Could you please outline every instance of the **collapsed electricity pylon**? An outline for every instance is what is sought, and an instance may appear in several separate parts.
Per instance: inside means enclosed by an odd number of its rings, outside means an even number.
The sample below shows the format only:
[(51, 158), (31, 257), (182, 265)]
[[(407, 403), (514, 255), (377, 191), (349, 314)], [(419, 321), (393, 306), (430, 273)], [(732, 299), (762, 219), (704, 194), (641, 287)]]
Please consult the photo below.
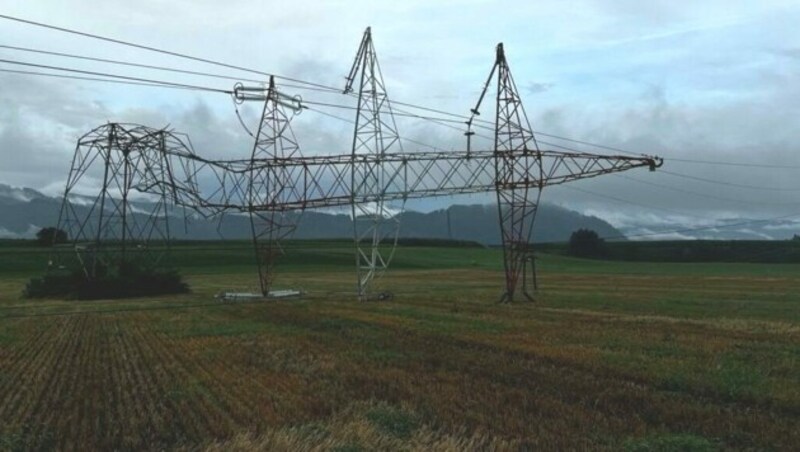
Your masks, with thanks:
[[(650, 156), (610, 156), (579, 152), (544, 151), (538, 147), (521, 102), (501, 44), (496, 47), (494, 64), (468, 125), (466, 151), (443, 152), (404, 152), (401, 147), (373, 45), (370, 29), (366, 29), (344, 92), (350, 92), (358, 78), (359, 94), (352, 149), (345, 154), (303, 157), (291, 129), (287, 108), (294, 114), (306, 108), (301, 98), (282, 94), (271, 77), (266, 87), (246, 88), (238, 84), (234, 91), (235, 101), (256, 100), (265, 102), (250, 159), (210, 161), (195, 155), (188, 146), (166, 146), (148, 137), (160, 135), (149, 131), (124, 140), (112, 125), (94, 131), (79, 141), (78, 150), (89, 143), (95, 154), (104, 156), (106, 172), (102, 192), (95, 202), (103, 213), (108, 185), (122, 174), (124, 201), (130, 188), (165, 198), (178, 205), (190, 207), (205, 214), (236, 212), (249, 215), (262, 294), (267, 297), (274, 278), (273, 259), (280, 249), (279, 241), (295, 228), (290, 212), (316, 208), (349, 207), (352, 213), (357, 267), (357, 295), (362, 301), (369, 298), (370, 283), (387, 268), (391, 254), (380, 248), (382, 240), (393, 233), (396, 245), (397, 210), (387, 207), (389, 202), (404, 204), (407, 199), (487, 192), (496, 192), (503, 247), (506, 285), (502, 300), (512, 302), (520, 282), (527, 299), (526, 268), (532, 258), (530, 239), (539, 200), (544, 187), (640, 167), (658, 168), (663, 160)], [(497, 90), (493, 149), (471, 150), (471, 127), (495, 74)], [(127, 176), (133, 149), (139, 149), (143, 159), (179, 159), (183, 174), (177, 179), (169, 164), (155, 162), (144, 165), (144, 176), (132, 179)], [(89, 156), (77, 152), (65, 195), (65, 204), (78, 180)], [(199, 197), (196, 182), (209, 170), (219, 185), (207, 196)], [(161, 143), (176, 136), (160, 131)], [(122, 247), (135, 235), (122, 233)], [(103, 231), (109, 222), (100, 217), (98, 230)], [(110, 156), (121, 153), (124, 157), (121, 164)], [(96, 243), (106, 235), (98, 231)], [(79, 221), (81, 232), (88, 220)], [(155, 181), (134, 183), (138, 179)], [(155, 147), (158, 152), (144, 152)]]
[[(446, 152), (404, 152), (399, 145), (399, 138), (373, 45), (369, 27), (363, 36), (344, 91), (349, 94), (358, 79), (359, 92), (352, 148), (349, 155), (278, 158), (258, 162), (269, 175), (281, 171), (291, 174), (283, 183), (291, 187), (287, 197), (260, 205), (248, 204), (247, 210), (282, 211), (345, 206), (352, 208), (357, 271), (357, 295), (360, 300), (368, 299), (370, 283), (388, 267), (390, 253), (385, 253), (380, 247), (384, 237), (394, 234), (396, 244), (398, 216), (386, 207), (388, 202), (415, 198), (494, 191), (497, 195), (504, 256), (506, 288), (501, 301), (512, 301), (521, 279), (525, 298), (532, 299), (527, 290), (527, 265), (533, 277), (531, 234), (542, 189), (546, 186), (644, 166), (652, 170), (661, 165), (661, 160), (654, 157), (603, 156), (591, 153), (543, 151), (537, 145), (508, 66), (502, 44), (497, 45), (494, 64), (477, 105), (472, 111), (476, 115), (493, 77), (497, 74), (496, 114), (494, 148), (487, 151), (473, 151), (469, 142), (466, 151)], [(228, 200), (209, 200), (207, 205), (221, 209), (239, 208)], [(396, 144), (399, 152), (388, 152)], [(381, 227), (387, 220), (393, 227)], [(227, 163), (228, 170), (236, 171)], [(468, 123), (471, 128), (474, 116)]]
[[(399, 208), (390, 208), (387, 200), (382, 197), (369, 201), (368, 196), (392, 184), (391, 175), (381, 162), (385, 155), (394, 148), (403, 150), (372, 40), (371, 30), (368, 26), (364, 34), (346, 82), (344, 94), (352, 93), (354, 83), (358, 83), (358, 97), (352, 146), (351, 205), (357, 279), (356, 289), (359, 300), (369, 299), (372, 282), (386, 271), (396, 247), (400, 224), (399, 218), (405, 203), (402, 198)], [(376, 156), (377, 160), (359, 159), (365, 156)], [(376, 298), (385, 298), (388, 294), (378, 294)]]
[(196, 162), (187, 137), (170, 131), (153, 129), (138, 125), (110, 123), (90, 131), (78, 140), (64, 193), (57, 227), (66, 232), (75, 257), (87, 278), (94, 279), (110, 265), (138, 260), (147, 261), (149, 265), (159, 264), (169, 247), (170, 235), (170, 205), (199, 205), (198, 190), (195, 179)]

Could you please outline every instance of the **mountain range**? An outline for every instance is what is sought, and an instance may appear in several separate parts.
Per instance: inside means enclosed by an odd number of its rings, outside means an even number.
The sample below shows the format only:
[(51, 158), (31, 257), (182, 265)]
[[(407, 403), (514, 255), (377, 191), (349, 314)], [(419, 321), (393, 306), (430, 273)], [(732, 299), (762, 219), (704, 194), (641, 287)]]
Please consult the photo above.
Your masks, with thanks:
[[(495, 205), (454, 205), (444, 209), (427, 212), (406, 211), (400, 214), (400, 236), (408, 238), (432, 238), (474, 241), (487, 245), (497, 245), (500, 241), (497, 209)], [(29, 188), (18, 188), (0, 184), (0, 238), (32, 238), (41, 227), (56, 226), (62, 198), (49, 196)], [(556, 242), (568, 240), (572, 232), (580, 228), (590, 228), (605, 237), (624, 238), (623, 234), (606, 221), (550, 204), (541, 204), (537, 215), (534, 242)], [(208, 239), (242, 239), (250, 237), (250, 223), (244, 215), (227, 215), (222, 222), (200, 218), (192, 218), (184, 229), (183, 212), (176, 210), (170, 213), (180, 226), (172, 229), (173, 237), (177, 239), (203, 240)], [(348, 238), (352, 236), (352, 222), (348, 214), (318, 211), (307, 211), (300, 216), (293, 238)], [(78, 212), (91, 206), (92, 200), (81, 196), (70, 197)], [(133, 211), (149, 211), (152, 205), (145, 201), (136, 201)]]

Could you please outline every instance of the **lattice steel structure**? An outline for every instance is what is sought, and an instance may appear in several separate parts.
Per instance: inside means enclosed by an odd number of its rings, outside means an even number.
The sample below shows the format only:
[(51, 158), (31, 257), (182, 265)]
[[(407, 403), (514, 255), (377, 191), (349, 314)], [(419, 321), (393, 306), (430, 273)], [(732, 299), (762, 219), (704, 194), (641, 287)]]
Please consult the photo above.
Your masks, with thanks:
[[(301, 98), (282, 93), (272, 77), (264, 86), (233, 88), (236, 102), (251, 100), (265, 103), (249, 159), (211, 161), (198, 156), (171, 132), (111, 125), (100, 127), (79, 141), (61, 216), (70, 222), (69, 194), (85, 170), (90, 155), (101, 156), (107, 171), (98, 201), (104, 213), (103, 203), (116, 198), (108, 192), (108, 185), (116, 185), (121, 176), (122, 215), (115, 215), (125, 224), (127, 196), (131, 188), (210, 216), (230, 212), (249, 215), (261, 291), (267, 297), (274, 278), (274, 258), (281, 252), (280, 243), (295, 227), (290, 212), (316, 208), (349, 207), (352, 213), (357, 279), (356, 294), (361, 301), (371, 298), (371, 282), (387, 268), (394, 247), (380, 248), (385, 238), (396, 245), (399, 209), (388, 206), (395, 201), (401, 208), (408, 199), (486, 192), (496, 192), (504, 255), (505, 289), (501, 300), (512, 302), (519, 289), (530, 300), (526, 274), (533, 275), (530, 237), (543, 187), (640, 167), (654, 169), (663, 163), (658, 157), (609, 156), (589, 153), (542, 150), (537, 144), (508, 65), (502, 44), (496, 47), (495, 59), (484, 89), (468, 123), (466, 151), (440, 152), (407, 152), (402, 149), (372, 41), (371, 30), (366, 30), (346, 83), (345, 92), (350, 94), (358, 86), (355, 127), (350, 152), (323, 156), (302, 156), (290, 124), (293, 115), (306, 108)], [(494, 141), (493, 149), (472, 150), (470, 129), (493, 80), (496, 84)], [(101, 232), (92, 235), (96, 248), (105, 237), (121, 238), (123, 253), (126, 240), (144, 241), (142, 233), (123, 233), (121, 237)], [(214, 180), (217, 185), (207, 196), (199, 196), (198, 179)], [(102, 232), (110, 226), (108, 214), (101, 214), (97, 229)], [(82, 238), (88, 218), (78, 222)], [(148, 224), (160, 223), (151, 214)]]
[[(401, 197), (399, 207), (389, 208), (389, 200), (382, 196), (369, 200), (370, 195), (393, 186), (393, 174), (379, 161), (395, 148), (402, 152), (402, 146), (373, 43), (369, 26), (365, 32), (350, 71), (344, 91), (345, 94), (352, 92), (354, 83), (358, 83), (358, 97), (352, 147), (353, 164), (350, 169), (351, 177), (351, 206), (357, 279), (356, 288), (359, 299), (365, 300), (370, 297), (370, 284), (387, 270), (395, 249), (400, 227), (399, 214), (403, 209), (406, 200)], [(359, 159), (366, 156), (378, 156), (378, 161)], [(393, 241), (387, 249), (384, 243), (388, 240)], [(379, 298), (386, 295), (378, 294)]]
[(278, 91), (275, 85), (274, 77), (270, 77), (266, 88), (247, 88), (239, 85), (234, 91), (234, 100), (238, 102), (249, 101), (263, 101), (264, 105), (258, 127), (254, 136), (254, 145), (247, 168), (242, 174), (246, 175), (246, 197), (243, 204), (247, 206), (256, 261), (259, 272), (260, 287), (263, 294), (267, 294), (273, 282), (274, 272), (273, 268), (276, 257), (281, 253), (280, 242), (292, 233), (296, 227), (295, 218), (286, 215), (285, 211), (274, 209), (265, 210), (263, 206), (276, 206), (296, 197), (298, 180), (293, 175), (292, 169), (287, 167), (269, 167), (257, 164), (258, 162), (280, 159), (292, 159), (300, 156), (300, 150), (290, 124), (291, 117), (298, 111), (297, 100), (289, 98)]
[[(140, 259), (158, 265), (169, 245), (170, 233), (170, 205), (196, 205), (200, 203), (195, 177), (197, 169), (188, 137), (166, 130), (159, 130), (132, 124), (109, 123), (93, 130), (78, 139), (65, 189), (57, 227), (67, 232), (71, 247), (87, 278), (93, 278), (106, 267), (115, 263)], [(99, 183), (99, 189), (88, 195), (81, 193), (81, 184)]]
[(533, 258), (530, 240), (542, 189), (545, 183), (543, 158), (531, 128), (508, 65), (502, 43), (496, 47), (496, 59), (478, 104), (472, 111), (476, 115), (492, 77), (496, 73), (496, 112), (494, 144), (495, 178), (499, 219), (504, 255), (506, 291), (501, 300), (512, 301), (521, 277), (523, 281), (523, 296), (533, 300), (527, 289), (527, 277), (526, 266)]

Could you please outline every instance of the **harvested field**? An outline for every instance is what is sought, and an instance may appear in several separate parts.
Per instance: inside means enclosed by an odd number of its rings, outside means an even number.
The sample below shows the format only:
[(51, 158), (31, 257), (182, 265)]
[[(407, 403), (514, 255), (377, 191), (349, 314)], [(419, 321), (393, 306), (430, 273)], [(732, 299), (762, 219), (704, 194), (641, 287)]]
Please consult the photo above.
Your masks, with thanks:
[[(544, 255), (540, 260), (541, 290), (536, 304), (496, 305), (502, 278), (496, 250), (403, 248), (383, 285), (395, 289), (394, 302), (358, 303), (345, 293), (353, 284), (353, 275), (336, 263), (340, 256), (331, 250), (326, 266), (289, 262), (279, 285), (306, 288), (310, 295), (297, 301), (219, 304), (211, 296), (220, 289), (251, 287), (255, 279), (247, 267), (210, 263), (183, 266), (193, 294), (144, 299), (87, 302), (20, 299), (20, 293), (30, 271), (4, 272), (0, 286), (0, 449), (101, 449), (332, 450), (389, 449), (452, 450), (624, 449), (635, 450), (793, 449), (800, 441), (800, 266), (756, 264), (661, 264), (584, 261)], [(204, 252), (181, 249), (187, 256)]]

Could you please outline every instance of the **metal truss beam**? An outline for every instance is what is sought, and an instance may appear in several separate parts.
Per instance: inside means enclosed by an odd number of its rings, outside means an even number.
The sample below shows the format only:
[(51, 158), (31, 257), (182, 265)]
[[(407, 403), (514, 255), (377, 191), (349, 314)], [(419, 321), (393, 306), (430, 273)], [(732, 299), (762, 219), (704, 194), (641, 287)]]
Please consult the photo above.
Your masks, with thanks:
[[(569, 153), (545, 150), (522, 150), (518, 151), (472, 151), (391, 153), (380, 156), (373, 155), (355, 156), (351, 154), (265, 159), (254, 162), (256, 168), (268, 174), (286, 173), (287, 185), (292, 187), (290, 196), (257, 205), (247, 206), (224, 196), (203, 200), (204, 207), (220, 210), (286, 211), (349, 206), (352, 202), (366, 204), (382, 200), (398, 200), (492, 192), (498, 189), (518, 189), (551, 186), (586, 178), (643, 167), (653, 170), (662, 164), (658, 157), (611, 156), (586, 153)], [(371, 190), (361, 190), (357, 198), (352, 196), (349, 177), (354, 166), (365, 165), (379, 167), (386, 176), (382, 185), (373, 185)], [(513, 180), (497, 180), (495, 173), (495, 159), (499, 156), (510, 161), (541, 161), (542, 171), (522, 174), (520, 178)], [(207, 162), (212, 166), (226, 171), (230, 186), (238, 185), (233, 181), (238, 177), (243, 185), (249, 176), (245, 161), (235, 162)]]

